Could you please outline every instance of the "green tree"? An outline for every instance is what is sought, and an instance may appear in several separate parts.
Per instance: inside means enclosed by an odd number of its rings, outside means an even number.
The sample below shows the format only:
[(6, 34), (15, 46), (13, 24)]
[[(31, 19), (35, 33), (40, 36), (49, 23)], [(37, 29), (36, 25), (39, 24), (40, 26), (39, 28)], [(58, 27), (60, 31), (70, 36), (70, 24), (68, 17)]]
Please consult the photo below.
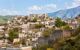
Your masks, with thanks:
[(8, 40), (11, 42), (13, 42), (14, 38), (18, 38), (18, 32), (17, 28), (12, 28), (14, 29), (9, 30), (8, 36), (9, 34)]
[(80, 34), (78, 34), (74, 36), (69, 38), (69, 39), (66, 40), (65, 38), (65, 41), (62, 43), (61, 50), (80, 50)]
[(51, 34), (52, 32), (53, 34), (54, 29), (46, 29), (45, 32), (44, 30), (42, 35), (45, 37), (49, 37)]
[(64, 26), (68, 23), (65, 23), (65, 22), (61, 20), (62, 19), (57, 17), (55, 22), (55, 26), (58, 27)]
[(68, 25), (64, 26), (63, 25), (63, 30), (71, 30), (72, 28)]
[(75, 29), (73, 34), (72, 35), (72, 36), (76, 36), (76, 35), (80, 34), (80, 26)]
[(30, 22), (37, 22), (37, 18), (36, 17)]
[(42, 24), (35, 24), (35, 28), (39, 28), (44, 27), (46, 26)]
[(40, 46), (39, 45), (38, 50), (48, 50), (46, 49), (50, 46), (46, 44), (45, 44)]
[(47, 48), (47, 50), (56, 50), (53, 48)]

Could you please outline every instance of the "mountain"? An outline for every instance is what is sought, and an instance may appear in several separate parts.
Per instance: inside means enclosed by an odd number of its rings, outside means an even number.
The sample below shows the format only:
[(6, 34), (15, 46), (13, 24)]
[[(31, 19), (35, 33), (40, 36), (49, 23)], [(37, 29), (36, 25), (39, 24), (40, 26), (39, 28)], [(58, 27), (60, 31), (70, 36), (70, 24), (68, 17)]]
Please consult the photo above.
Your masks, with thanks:
[(13, 16), (14, 17), (20, 16), (20, 17), (24, 15), (0, 15), (0, 24), (4, 24), (7, 23), (8, 20), (12, 20)]
[(0, 24), (4, 24), (5, 23), (13, 17), (10, 16), (6, 16), (8, 15), (4, 16), (0, 15)]
[(61, 10), (60, 10), (56, 12), (48, 13), (48, 15), (52, 17), (56, 17), (67, 18), (71, 18), (72, 17), (73, 18), (80, 14), (80, 6), (77, 7), (69, 9)]

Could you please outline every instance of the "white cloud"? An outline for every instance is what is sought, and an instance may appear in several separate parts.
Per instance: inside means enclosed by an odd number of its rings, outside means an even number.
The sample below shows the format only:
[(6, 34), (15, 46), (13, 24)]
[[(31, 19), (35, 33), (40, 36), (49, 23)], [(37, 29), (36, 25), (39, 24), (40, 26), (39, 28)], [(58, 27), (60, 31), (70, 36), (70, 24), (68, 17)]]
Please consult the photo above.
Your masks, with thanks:
[(50, 10), (57, 8), (58, 7), (54, 4), (48, 4), (50, 5), (46, 5), (45, 9), (46, 7), (49, 11)]
[(80, 6), (80, 0), (74, 0), (73, 5), (78, 6)]
[(40, 6), (34, 5), (32, 6), (27, 9), (27, 14), (38, 13), (42, 13), (53, 12), (56, 8), (57, 10), (57, 8), (56, 4), (49, 4), (47, 5)]
[(0, 9), (0, 15), (20, 15), (22, 13), (20, 11), (12, 10), (4, 9)]
[(75, 7), (80, 6), (80, 0), (72, 0), (74, 1), (70, 4), (66, 3), (66, 8), (71, 8)]
[(34, 6), (28, 8), (28, 10), (41, 10), (42, 8), (38, 6), (34, 5)]
[[(34, 5), (28, 8), (21, 11), (9, 9), (4, 9), (0, 8), (0, 15), (25, 15), (38, 13), (43, 13), (52, 12), (56, 10), (57, 6), (54, 4), (49, 4), (47, 5), (41, 5), (43, 6)], [(25, 11), (26, 11), (26, 12), (25, 13)]]

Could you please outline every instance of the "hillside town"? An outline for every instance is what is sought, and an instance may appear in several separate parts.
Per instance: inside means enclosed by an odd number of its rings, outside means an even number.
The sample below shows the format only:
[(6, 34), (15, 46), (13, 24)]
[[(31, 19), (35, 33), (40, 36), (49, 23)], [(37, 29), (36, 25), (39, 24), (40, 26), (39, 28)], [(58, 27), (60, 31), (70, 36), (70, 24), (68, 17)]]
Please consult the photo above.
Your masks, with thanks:
[(8, 47), (13, 48), (21, 48), (21, 50), (23, 46), (23, 49), (26, 48), (26, 50), (32, 50), (32, 48), (36, 48), (37, 47), (38, 49), (39, 46), (47, 44), (45, 45), (47, 45), (53, 41), (55, 43), (56, 40), (61, 39), (67, 38), (71, 36), (75, 30), (75, 29), (79, 27), (80, 23), (80, 16), (75, 17), (77, 18), (69, 19), (61, 19), (57, 17), (58, 18), (49, 17), (48, 14), (31, 14), (27, 16), (15, 16), (12, 18), (13, 19), (6, 22), (8, 23), (1, 25), (0, 26), (0, 48), (5, 48), (3, 47), (10, 48)]

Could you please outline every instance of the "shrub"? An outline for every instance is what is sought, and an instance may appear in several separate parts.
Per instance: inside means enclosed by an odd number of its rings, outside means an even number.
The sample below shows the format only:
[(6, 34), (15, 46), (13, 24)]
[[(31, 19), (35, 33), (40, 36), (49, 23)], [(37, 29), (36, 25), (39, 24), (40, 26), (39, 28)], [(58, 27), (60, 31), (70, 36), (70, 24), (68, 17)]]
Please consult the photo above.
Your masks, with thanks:
[(35, 28), (39, 28), (44, 27), (46, 26), (42, 24), (35, 24)]

